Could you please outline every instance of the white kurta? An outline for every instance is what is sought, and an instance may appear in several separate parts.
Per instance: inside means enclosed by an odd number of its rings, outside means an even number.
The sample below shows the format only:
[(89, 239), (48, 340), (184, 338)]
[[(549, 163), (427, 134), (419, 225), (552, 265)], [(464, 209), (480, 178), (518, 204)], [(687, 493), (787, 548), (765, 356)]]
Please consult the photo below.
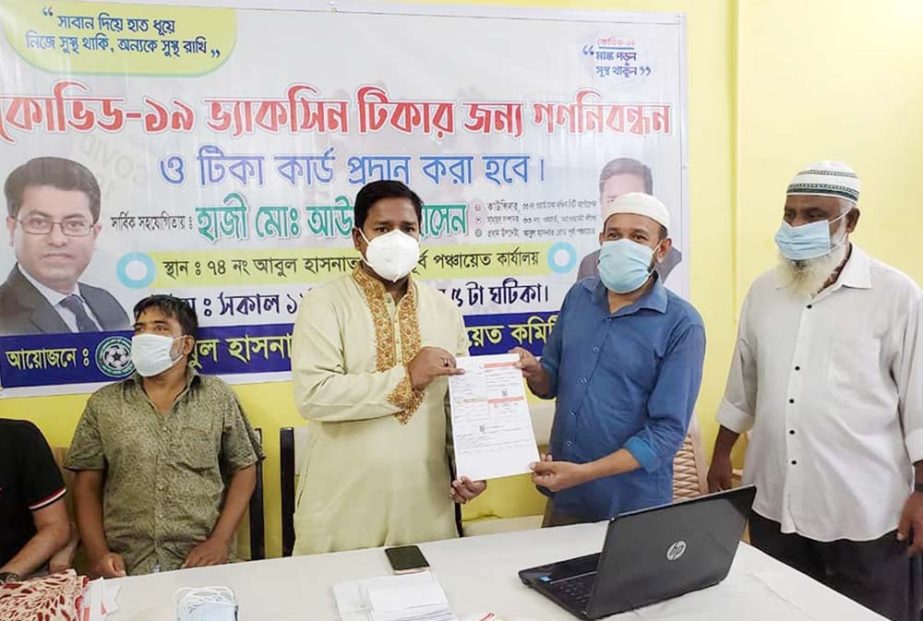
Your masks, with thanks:
[(919, 300), (921, 291), (909, 277), (868, 256), (853, 244), (851, 255), (836, 283), (813, 298), (804, 298), (781, 286), (775, 273), (766, 273), (755, 281), (745, 299), (726, 394), (717, 414), (720, 424), (736, 432), (750, 431), (743, 481), (758, 486), (754, 511), (781, 524), (783, 533), (797, 533), (817, 541), (875, 539), (896, 528), (913, 480), (912, 462), (923, 459), (923, 346)]
[(396, 306), (379, 282), (360, 271), (315, 288), (304, 297), (295, 326), (293, 346), (293, 381), (297, 409), (311, 424), (309, 454), (299, 482), (295, 516), (296, 554), (318, 553), (390, 545), (401, 545), (456, 536), (454, 505), (450, 497), (450, 455), (446, 378), (437, 379), (419, 394), (411, 390), (406, 365), (421, 347), (434, 346), (460, 356), (467, 355), (467, 335), (459, 309), (450, 299), (429, 286), (412, 280), (409, 293)]

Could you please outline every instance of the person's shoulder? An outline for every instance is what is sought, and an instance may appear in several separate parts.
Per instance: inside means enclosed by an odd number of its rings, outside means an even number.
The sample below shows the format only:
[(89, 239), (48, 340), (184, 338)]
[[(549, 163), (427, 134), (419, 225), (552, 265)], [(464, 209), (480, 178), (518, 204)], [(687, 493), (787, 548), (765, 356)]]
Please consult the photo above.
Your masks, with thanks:
[(667, 306), (670, 312), (676, 316), (679, 322), (686, 324), (700, 327), (704, 329), (704, 321), (696, 307), (690, 302), (684, 298), (670, 290), (666, 289), (668, 302)]
[(203, 390), (215, 395), (221, 395), (233, 397), (235, 394), (231, 386), (225, 380), (218, 376), (205, 374), (198, 374), (194, 381), (198, 383), (198, 387)]
[(4, 295), (8, 295), (13, 292), (17, 284), (17, 269), (15, 266), (12, 271), (7, 276), (0, 284), (0, 296)]
[(353, 286), (353, 277), (348, 274), (317, 285), (304, 293), (299, 304), (298, 317), (308, 321), (320, 314), (329, 312), (349, 298), (349, 287)]
[(883, 287), (907, 296), (916, 297), (920, 295), (921, 291), (919, 286), (913, 278), (900, 270), (884, 262), (869, 256), (868, 259), (872, 288), (873, 290)]
[(764, 271), (755, 278), (750, 284), (745, 295), (745, 300), (751, 300), (760, 298), (768, 295), (772, 295), (780, 289), (780, 276), (777, 266)]
[(127, 387), (135, 382), (134, 377), (129, 377), (123, 380), (105, 385), (93, 392), (90, 396), (87, 403), (87, 407), (98, 407), (120, 401), (124, 398)]
[(10, 446), (22, 446), (21, 442), (33, 442), (39, 439), (44, 439), (42, 432), (33, 422), (27, 420), (0, 418), (0, 433), (6, 439), (10, 441)]
[(24, 286), (32, 287), (30, 283), (18, 273), (18, 269), (14, 266), (12, 270), (0, 284), (0, 313), (4, 309), (19, 306), (20, 294)]
[(601, 282), (599, 276), (589, 276), (580, 279), (569, 288), (564, 299), (585, 298), (592, 298), (593, 294), (599, 287)]
[(315, 303), (322, 303), (332, 301), (342, 297), (349, 287), (353, 286), (354, 279), (352, 275), (347, 274), (319, 284), (313, 287), (305, 293), (302, 298), (302, 302)]

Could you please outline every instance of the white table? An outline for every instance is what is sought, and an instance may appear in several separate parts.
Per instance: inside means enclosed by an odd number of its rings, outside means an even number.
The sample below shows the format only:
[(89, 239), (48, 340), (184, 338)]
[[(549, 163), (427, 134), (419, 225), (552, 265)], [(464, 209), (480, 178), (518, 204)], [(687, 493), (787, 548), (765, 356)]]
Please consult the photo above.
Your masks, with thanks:
[[(119, 579), (121, 590), (118, 598), (119, 612), (109, 618), (113, 621), (175, 621), (174, 594), (180, 587), (227, 586), (234, 591), (240, 604), (240, 621), (319, 621), (337, 619), (331, 586), (342, 581), (389, 575), (391, 570), (381, 548), (350, 552), (269, 560)], [(599, 551), (605, 535), (605, 523), (599, 523), (468, 538), (429, 543), (420, 546), (447, 593), (451, 605), (460, 618), (483, 612), (494, 612), (506, 620), (572, 621), (576, 618), (520, 583), (517, 573), (520, 569)], [(881, 620), (882, 618), (742, 542), (728, 578), (719, 585), (634, 612), (622, 614), (612, 619), (654, 619), (710, 621), (727, 620), (765, 621), (814, 619), (821, 620)]]

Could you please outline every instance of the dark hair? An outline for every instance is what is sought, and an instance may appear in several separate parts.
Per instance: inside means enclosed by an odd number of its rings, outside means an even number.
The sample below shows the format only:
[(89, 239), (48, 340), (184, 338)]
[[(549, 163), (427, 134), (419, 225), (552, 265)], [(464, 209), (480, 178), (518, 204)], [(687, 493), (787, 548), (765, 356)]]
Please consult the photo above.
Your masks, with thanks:
[(75, 190), (83, 193), (89, 198), (89, 206), (94, 223), (100, 218), (100, 188), (95, 176), (84, 165), (69, 159), (54, 157), (40, 157), (32, 159), (15, 169), (8, 177), (5, 183), (4, 190), (7, 202), (9, 216), (15, 218), (18, 214), (22, 204), (24, 192), (28, 187), (49, 186), (66, 191)]
[(377, 201), (388, 198), (407, 198), (412, 202), (418, 221), (422, 223), (422, 209), (423, 203), (419, 196), (403, 183), (399, 181), (389, 180), (370, 182), (362, 187), (357, 194), (354, 207), (354, 224), (356, 228), (362, 229), (368, 216), (368, 212)]
[(144, 311), (153, 308), (158, 309), (167, 316), (176, 319), (181, 327), (183, 335), (197, 337), (198, 323), (196, 312), (189, 303), (182, 299), (169, 295), (150, 295), (137, 303), (132, 310), (136, 321)]
[(651, 169), (646, 165), (637, 160), (630, 158), (616, 158), (607, 163), (601, 171), (599, 179), (599, 191), (601, 196), (606, 183), (612, 177), (618, 175), (634, 175), (643, 181), (646, 194), (653, 194), (653, 181)]

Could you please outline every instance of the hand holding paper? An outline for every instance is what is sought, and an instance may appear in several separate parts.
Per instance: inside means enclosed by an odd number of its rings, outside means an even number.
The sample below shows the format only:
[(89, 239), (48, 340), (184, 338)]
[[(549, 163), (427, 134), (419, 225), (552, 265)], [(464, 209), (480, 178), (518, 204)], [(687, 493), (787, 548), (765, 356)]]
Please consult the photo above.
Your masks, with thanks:
[(457, 366), (465, 370), (465, 374), (451, 377), (449, 383), (455, 453), (458, 478), (479, 481), (531, 472), (529, 466), (539, 459), (521, 372), (517, 365), (520, 356), (513, 354), (457, 358)]

